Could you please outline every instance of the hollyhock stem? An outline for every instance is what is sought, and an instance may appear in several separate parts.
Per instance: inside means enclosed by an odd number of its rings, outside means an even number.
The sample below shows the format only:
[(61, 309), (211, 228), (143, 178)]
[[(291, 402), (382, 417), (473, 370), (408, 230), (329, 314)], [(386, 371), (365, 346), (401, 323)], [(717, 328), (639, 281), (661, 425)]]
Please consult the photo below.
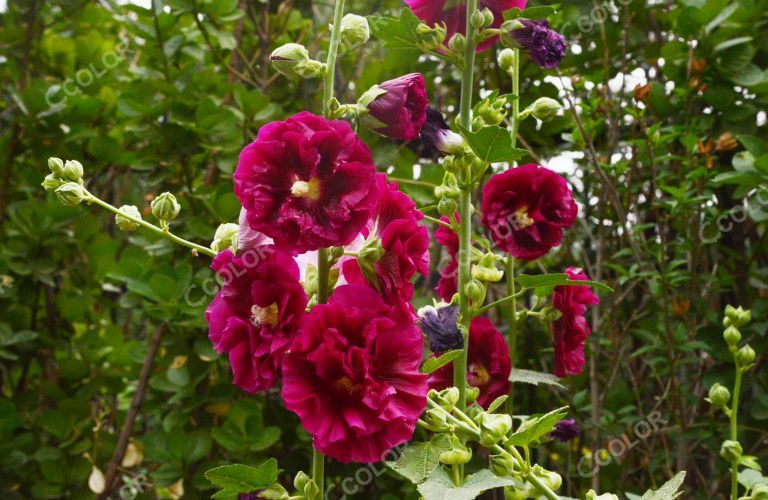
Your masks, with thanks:
[(206, 247), (194, 243), (177, 236), (166, 229), (154, 225), (139, 218), (136, 218), (124, 212), (110, 204), (87, 192), (87, 198), (84, 200), (89, 203), (94, 203), (117, 215), (124, 217), (129, 220), (178, 244), (192, 249), (193, 251), (207, 255), (211, 257), (216, 257), (216, 252)]
[(343, 15), (345, 0), (336, 0), (334, 9), (333, 26), (330, 39), (324, 78), (323, 107), (323, 113), (326, 118), (329, 118), (330, 108), (330, 102), (334, 96), (335, 74), (335, 68), (340, 39), (341, 26)]
[[(730, 440), (734, 441), (738, 441), (737, 421), (738, 415), (738, 410), (743, 372), (737, 359), (735, 359), (736, 370), (732, 406), (729, 414), (730, 424)], [(738, 497), (738, 465), (739, 461), (738, 459), (731, 462), (731, 500), (736, 500)]]

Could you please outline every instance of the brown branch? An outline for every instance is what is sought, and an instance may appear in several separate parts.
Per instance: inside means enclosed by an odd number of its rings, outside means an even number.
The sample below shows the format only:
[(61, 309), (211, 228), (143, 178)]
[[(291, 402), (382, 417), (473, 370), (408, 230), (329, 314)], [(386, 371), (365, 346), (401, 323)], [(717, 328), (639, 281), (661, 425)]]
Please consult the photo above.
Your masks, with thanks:
[(148, 384), (149, 378), (154, 360), (163, 334), (166, 328), (165, 324), (161, 324), (155, 331), (146, 357), (140, 373), (137, 389), (132, 398), (126, 417), (125, 421), (121, 430), (114, 453), (107, 469), (104, 492), (97, 497), (101, 500), (107, 497), (117, 477), (118, 468), (122, 461), (125, 454), (130, 437), (132, 433), (135, 420), (143, 400)]

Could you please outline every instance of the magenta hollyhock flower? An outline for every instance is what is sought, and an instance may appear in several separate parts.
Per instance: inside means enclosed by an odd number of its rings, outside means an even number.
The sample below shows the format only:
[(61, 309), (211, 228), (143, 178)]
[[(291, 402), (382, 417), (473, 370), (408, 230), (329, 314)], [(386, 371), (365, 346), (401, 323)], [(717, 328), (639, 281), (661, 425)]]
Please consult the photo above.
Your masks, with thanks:
[(398, 305), (398, 308), (411, 314), (413, 309), (410, 303), (414, 289), (411, 279), (417, 272), (425, 276), (429, 276), (429, 235), (427, 229), (417, 223), (424, 217), (411, 198), (399, 191), (396, 183), (387, 183), (385, 174), (377, 174), (377, 182), (380, 195), (378, 204), (368, 225), (371, 231), (375, 230), (383, 248), (383, 256), (372, 265), (376, 280), (372, 283), (371, 276), (365, 276), (357, 259), (346, 260), (342, 268), (343, 274), (348, 283), (365, 284), (372, 286), (381, 293), (387, 303)]
[[(462, 1), (446, 0), (405, 0), (406, 4), (416, 16), (430, 26), (437, 24), (445, 24), (448, 41), (456, 33), (466, 34), (466, 3)], [(489, 8), (494, 14), (494, 21), (490, 28), (499, 28), (503, 22), (503, 12), (513, 8), (524, 9), (528, 0), (479, 0), (479, 9)], [(490, 47), (496, 43), (499, 37), (493, 37), (479, 44), (477, 50), (481, 51)]]
[(247, 222), (252, 229), (272, 238), (277, 247), (294, 255), (325, 247), (345, 245), (353, 240), (365, 225), (377, 200), (374, 166), (369, 149), (359, 138), (348, 123), (340, 120), (330, 121), (307, 112), (302, 112), (282, 122), (273, 122), (260, 128), (257, 139), (242, 151), (234, 177), (236, 195), (247, 212)]
[[(454, 294), (457, 293), (458, 285), (458, 265), (459, 239), (457, 234), (451, 229), (441, 224), (435, 232), (435, 238), (437, 242), (447, 250), (450, 261), (442, 271), (437, 285), (435, 289), (436, 294), (447, 302), (450, 302)], [(439, 220), (449, 223), (448, 217), (442, 216)], [(459, 222), (459, 216), (455, 213), (454, 218)]]
[(578, 209), (569, 186), (563, 177), (548, 169), (534, 164), (526, 164), (492, 176), (484, 187), (482, 197), (483, 224), (490, 230), (492, 239), (496, 245), (516, 258), (527, 260), (537, 259), (562, 242), (563, 229), (569, 227), (575, 219)]
[(209, 337), (218, 353), (229, 353), (229, 360), (234, 376), (234, 384), (250, 393), (270, 389), (277, 381), (283, 356), (303, 321), (307, 302), (307, 298), (299, 279), (298, 267), (292, 258), (271, 245), (263, 245), (243, 252), (236, 256), (229, 250), (218, 253), (211, 267), (223, 278), (223, 286), (206, 310), (206, 319), (209, 324)]
[(563, 36), (550, 28), (547, 20), (534, 20), (520, 19), (521, 27), (511, 31), (511, 35), (520, 46), (528, 52), (532, 60), (538, 65), (544, 68), (554, 68), (559, 66), (566, 53), (567, 45)]
[(336, 289), (327, 304), (317, 305), (310, 311), (304, 324), (284, 360), (282, 394), (286, 407), (298, 415), (304, 428), (314, 437), (314, 444), (319, 451), (341, 462), (378, 462), (394, 447), (411, 439), (418, 419), (426, 405), (427, 377), (419, 371), (423, 350), (422, 334), (409, 320), (405, 320), (372, 289), (361, 285), (344, 285)]
[[(511, 386), (509, 379), (511, 371), (511, 362), (509, 354), (509, 349), (502, 335), (486, 317), (476, 316), (471, 320), (469, 338), (467, 382), (472, 386), (480, 388), (480, 394), (477, 400), (478, 404), (486, 408), (498, 397), (509, 393)], [(430, 389), (442, 390), (453, 385), (453, 366), (451, 362), (431, 374), (429, 381)]]
[(426, 120), (426, 112), (429, 104), (423, 76), (419, 73), (412, 73), (378, 84), (377, 88), (384, 92), (367, 105), (369, 115), (379, 123), (372, 127), (374, 131), (391, 138), (403, 141), (411, 141), (419, 137)]
[[(552, 298), (553, 307), (562, 314), (561, 318), (552, 323), (554, 346), (554, 373), (559, 377), (581, 374), (585, 363), (584, 350), (584, 344), (591, 332), (585, 314), (588, 305), (594, 305), (600, 303), (598, 298), (589, 286), (565, 285), (555, 287)], [(571, 280), (588, 280), (586, 274), (579, 268), (572, 267), (565, 270)]]

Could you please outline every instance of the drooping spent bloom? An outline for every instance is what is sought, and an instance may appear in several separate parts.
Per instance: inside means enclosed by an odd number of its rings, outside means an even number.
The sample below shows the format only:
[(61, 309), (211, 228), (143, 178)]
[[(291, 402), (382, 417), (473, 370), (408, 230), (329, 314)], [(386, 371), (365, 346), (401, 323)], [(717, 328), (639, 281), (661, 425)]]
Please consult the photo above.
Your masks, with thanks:
[(298, 415), (304, 428), (314, 437), (314, 443), (319, 451), (345, 463), (352, 461), (367, 463), (380, 461), (390, 449), (411, 439), (418, 419), (426, 405), (427, 377), (419, 371), (423, 350), (422, 336), (417, 327), (394, 312), (372, 288), (360, 285), (345, 285), (335, 289), (328, 303), (316, 306), (309, 312), (304, 325), (284, 361), (282, 394), (286, 407)]
[(568, 418), (560, 421), (555, 425), (553, 430), (548, 436), (560, 442), (566, 442), (572, 440), (580, 434), (581, 428), (573, 418)]
[[(570, 285), (556, 286), (552, 296), (552, 306), (561, 313), (561, 317), (552, 323), (554, 347), (554, 373), (559, 377), (581, 374), (585, 363), (584, 350), (584, 344), (591, 332), (585, 315), (588, 305), (594, 305), (600, 303), (598, 298), (589, 286)], [(588, 280), (587, 276), (581, 269), (572, 267), (565, 270), (571, 280)]]
[[(511, 385), (509, 378), (511, 371), (511, 362), (509, 354), (509, 349), (502, 335), (486, 317), (476, 316), (470, 322), (467, 381), (471, 386), (479, 388), (480, 392), (477, 403), (486, 409), (497, 397), (510, 393)], [(441, 390), (453, 385), (453, 366), (451, 362), (431, 374), (429, 381), (430, 388)]]
[(229, 249), (217, 254), (211, 266), (224, 281), (221, 289), (206, 310), (206, 319), (209, 324), (209, 337), (218, 353), (228, 353), (234, 377), (234, 384), (251, 393), (271, 388), (277, 382), (284, 354), (303, 321), (307, 302), (305, 291), (299, 281), (299, 269), (293, 258), (271, 245), (263, 245), (243, 252), (236, 256)]
[(458, 314), (458, 306), (454, 305), (448, 305), (441, 307), (437, 307), (428, 306), (419, 310), (419, 325), (426, 336), (428, 341), (430, 350), (434, 353), (439, 354), (451, 350), (459, 349), (463, 348), (463, 338), (457, 324)]
[(391, 138), (403, 141), (411, 141), (419, 137), (426, 120), (426, 111), (429, 105), (424, 79), (420, 73), (412, 73), (378, 84), (364, 94), (360, 101), (361, 105), (367, 108), (369, 114), (362, 120), (374, 131)]
[[(447, 302), (450, 302), (453, 296), (457, 293), (458, 287), (458, 270), (459, 264), (458, 260), (459, 244), (459, 236), (452, 229), (441, 224), (435, 232), (435, 238), (437, 242), (447, 250), (450, 259), (448, 263), (441, 273), (440, 279), (435, 289), (436, 294)], [(444, 222), (451, 222), (447, 217), (443, 216), (439, 219)], [(456, 221), (459, 222), (459, 215), (455, 214)]]
[[(466, 3), (452, 0), (405, 0), (406, 4), (417, 17), (431, 27), (436, 24), (445, 24), (446, 30), (446, 39), (450, 40), (453, 35), (457, 33), (466, 34)], [(495, 29), (500, 27), (504, 19), (503, 11), (515, 8), (524, 9), (528, 0), (479, 0), (479, 10), (489, 8), (494, 16), (494, 20), (490, 27)], [(494, 37), (481, 42), (476, 50), (481, 51), (489, 48), (496, 43), (499, 37)]]
[(273, 239), (277, 247), (294, 255), (325, 247), (345, 245), (353, 240), (364, 227), (377, 200), (374, 166), (369, 149), (359, 138), (348, 123), (340, 120), (330, 121), (307, 112), (302, 112), (282, 122), (273, 122), (262, 127), (255, 141), (242, 150), (234, 178), (236, 195), (247, 212), (247, 222), (251, 228)]
[(550, 28), (547, 19), (538, 20), (518, 19), (510, 23), (517, 23), (517, 29), (511, 30), (510, 34), (517, 44), (528, 52), (534, 63), (544, 68), (554, 68), (559, 66), (566, 53), (567, 45), (563, 36)]
[(426, 121), (421, 132), (420, 141), (424, 151), (423, 155), (432, 158), (437, 158), (443, 154), (456, 154), (464, 151), (466, 146), (463, 137), (459, 134), (451, 130), (441, 112), (434, 108), (428, 107), (426, 114)]
[(578, 209), (568, 184), (564, 178), (551, 170), (534, 164), (526, 164), (492, 176), (484, 187), (482, 197), (483, 224), (490, 230), (492, 239), (496, 245), (516, 258), (527, 260), (537, 259), (561, 243), (564, 229), (569, 227), (575, 219)]
[[(359, 259), (348, 259), (341, 268), (347, 283), (368, 284), (381, 293), (387, 303), (397, 305), (402, 309), (412, 312), (410, 301), (413, 296), (414, 286), (410, 280), (417, 272), (427, 277), (429, 273), (429, 236), (427, 228), (417, 224), (424, 216), (416, 207), (412, 199), (400, 191), (396, 183), (387, 183), (385, 174), (377, 174), (379, 201), (368, 226), (372, 238), (358, 251)], [(365, 251), (372, 247), (377, 250), (371, 252)]]

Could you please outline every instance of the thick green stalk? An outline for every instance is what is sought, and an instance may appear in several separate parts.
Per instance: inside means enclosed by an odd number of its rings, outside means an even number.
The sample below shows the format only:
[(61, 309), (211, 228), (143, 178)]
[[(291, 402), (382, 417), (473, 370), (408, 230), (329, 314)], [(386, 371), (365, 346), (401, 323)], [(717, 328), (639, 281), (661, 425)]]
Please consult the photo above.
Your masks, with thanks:
[[(740, 394), (743, 372), (737, 360), (736, 361), (736, 371), (732, 407), (729, 415), (730, 421), (730, 439), (733, 441), (738, 441), (737, 423)], [(731, 461), (731, 500), (737, 500), (738, 496), (738, 460)]]
[(340, 40), (341, 24), (343, 16), (345, 0), (336, 0), (334, 9), (333, 26), (329, 46), (324, 77), (323, 102), (323, 113), (327, 118), (330, 111), (330, 101), (334, 96), (335, 74), (335, 68)]
[(207, 255), (214, 258), (217, 254), (211, 249), (186, 240), (170, 232), (170, 231), (154, 225), (139, 218), (136, 218), (124, 212), (110, 204), (87, 192), (86, 202), (90, 203), (94, 203), (117, 215), (124, 217), (129, 220), (178, 244), (190, 248), (194, 251)]

